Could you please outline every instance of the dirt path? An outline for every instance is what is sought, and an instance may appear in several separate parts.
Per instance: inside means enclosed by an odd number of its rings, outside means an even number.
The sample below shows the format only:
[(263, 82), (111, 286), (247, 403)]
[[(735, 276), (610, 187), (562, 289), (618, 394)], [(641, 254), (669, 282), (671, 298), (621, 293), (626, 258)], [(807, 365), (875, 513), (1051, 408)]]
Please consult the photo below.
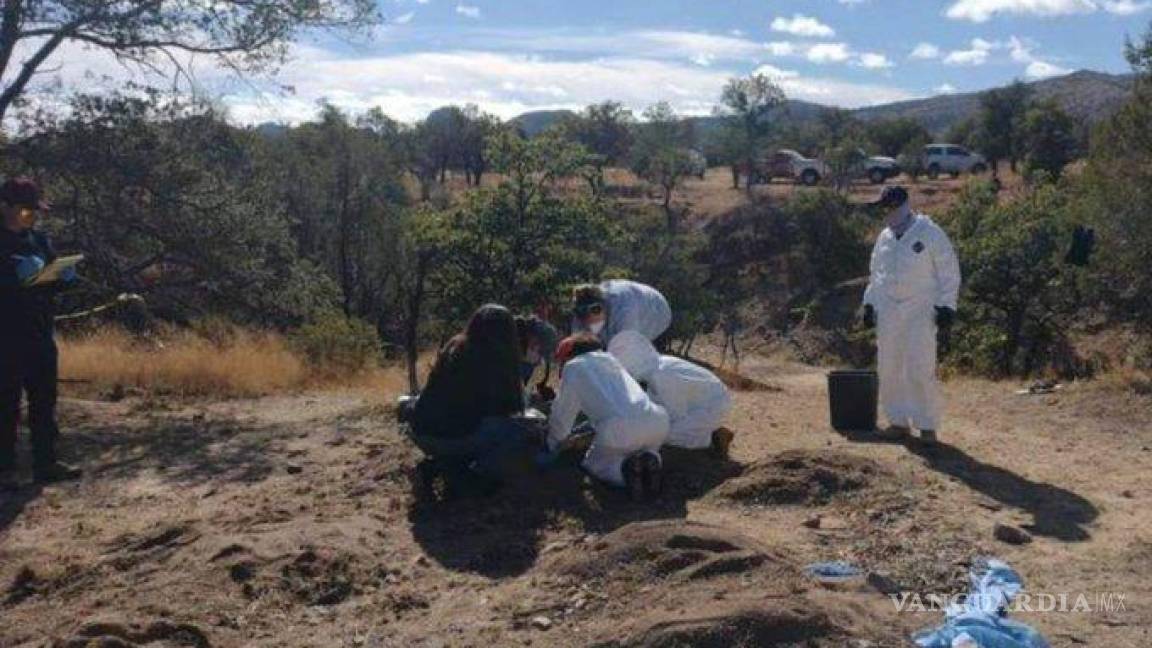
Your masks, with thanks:
[[(413, 497), (408, 475), (418, 456), (400, 436), (387, 411), (355, 396), (329, 394), (161, 407), (155, 403), (67, 401), (62, 407), (68, 453), (89, 471), (83, 483), (40, 490), (25, 486), (0, 498), (0, 648), (111, 636), (103, 645), (202, 646), (332, 646), (687, 645), (768, 645), (764, 637), (781, 638), (779, 645), (898, 646), (909, 631), (937, 622), (938, 611), (899, 613), (873, 586), (817, 586), (799, 576), (798, 567), (815, 560), (847, 559), (914, 593), (962, 592), (966, 567), (974, 555), (999, 555), (1021, 571), (1030, 592), (1091, 596), (1093, 611), (1022, 614), (1056, 645), (1146, 648), (1152, 623), (1152, 588), (1147, 579), (1152, 553), (1148, 474), (1152, 464), (1152, 404), (1092, 385), (1074, 386), (1052, 396), (1016, 397), (1013, 385), (961, 380), (949, 384), (946, 445), (933, 456), (904, 445), (845, 438), (828, 430), (822, 371), (752, 357), (742, 369), (769, 389), (739, 393), (731, 425), (740, 435), (730, 463), (678, 451), (668, 453), (669, 492), (658, 505), (634, 505), (563, 467), (523, 478), (495, 500), (429, 501)], [(997, 522), (1027, 529), (1034, 541), (1017, 547), (992, 538)], [(1123, 609), (1102, 610), (1097, 594), (1123, 594)]]

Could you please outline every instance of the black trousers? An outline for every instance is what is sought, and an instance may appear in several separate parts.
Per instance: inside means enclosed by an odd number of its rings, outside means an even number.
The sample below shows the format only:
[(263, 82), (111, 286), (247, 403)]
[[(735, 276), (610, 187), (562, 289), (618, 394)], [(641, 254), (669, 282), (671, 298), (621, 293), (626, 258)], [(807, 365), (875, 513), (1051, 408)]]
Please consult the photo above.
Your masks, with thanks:
[(47, 467), (56, 461), (56, 440), (59, 432), (56, 419), (58, 356), (55, 342), (43, 342), (17, 347), (10, 340), (0, 346), (0, 467), (14, 463), (22, 395), (26, 394), (28, 403), (28, 424), (31, 432), (33, 469)]

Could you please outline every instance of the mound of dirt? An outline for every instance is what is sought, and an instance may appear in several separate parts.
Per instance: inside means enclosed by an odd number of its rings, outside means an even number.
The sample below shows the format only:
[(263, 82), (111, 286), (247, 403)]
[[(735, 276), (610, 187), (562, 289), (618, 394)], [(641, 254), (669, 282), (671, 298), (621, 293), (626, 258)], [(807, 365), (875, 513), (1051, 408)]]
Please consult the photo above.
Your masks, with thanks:
[[(857, 621), (869, 604), (860, 598), (848, 605), (809, 595), (814, 585), (782, 549), (766, 546), (726, 528), (678, 520), (631, 523), (598, 539), (589, 546), (571, 548), (544, 566), (538, 583), (549, 583), (553, 599), (536, 599), (529, 614), (545, 611), (565, 617), (564, 621), (586, 627), (592, 644), (603, 648), (697, 646), (778, 646), (843, 647), (858, 639), (889, 639), (882, 629), (892, 625), (871, 617), (865, 624)], [(860, 592), (849, 595), (874, 599), (872, 604), (884, 601), (876, 592)], [(866, 637), (856, 628), (868, 628)]]
[(895, 479), (893, 474), (872, 459), (836, 451), (795, 450), (782, 453), (751, 465), (740, 476), (725, 483), (715, 491), (715, 496), (744, 504), (757, 505), (821, 505), (840, 495), (891, 484)]
[(845, 640), (832, 625), (830, 619), (824, 613), (801, 609), (772, 608), (768, 609), (738, 608), (728, 612), (700, 618), (659, 623), (627, 641), (599, 644), (603, 648), (719, 648), (775, 646), (842, 646)]
[(553, 574), (578, 577), (583, 580), (609, 578), (616, 581), (650, 582), (653, 578), (691, 581), (751, 571), (772, 572), (782, 579), (787, 577), (791, 569), (783, 557), (749, 539), (722, 528), (681, 521), (658, 521), (629, 524), (597, 541), (590, 551), (567, 557), (546, 568)]

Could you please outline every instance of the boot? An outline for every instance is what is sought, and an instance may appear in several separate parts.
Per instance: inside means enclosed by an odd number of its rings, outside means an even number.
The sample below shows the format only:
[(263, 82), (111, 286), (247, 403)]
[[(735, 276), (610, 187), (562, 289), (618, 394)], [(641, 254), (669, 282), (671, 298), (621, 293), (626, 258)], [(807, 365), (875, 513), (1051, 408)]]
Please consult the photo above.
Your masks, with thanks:
[(734, 438), (734, 432), (726, 427), (722, 427), (713, 431), (711, 437), (711, 445), (710, 449), (713, 455), (720, 459), (728, 459), (730, 454), (730, 448)]
[(647, 455), (638, 453), (628, 457), (623, 463), (622, 468), (626, 490), (631, 500), (635, 502), (643, 501), (644, 498), (645, 486), (644, 470), (641, 458)]
[(658, 456), (650, 452), (646, 452), (640, 457), (644, 495), (646, 499), (657, 499), (663, 492), (663, 487), (662, 464)]

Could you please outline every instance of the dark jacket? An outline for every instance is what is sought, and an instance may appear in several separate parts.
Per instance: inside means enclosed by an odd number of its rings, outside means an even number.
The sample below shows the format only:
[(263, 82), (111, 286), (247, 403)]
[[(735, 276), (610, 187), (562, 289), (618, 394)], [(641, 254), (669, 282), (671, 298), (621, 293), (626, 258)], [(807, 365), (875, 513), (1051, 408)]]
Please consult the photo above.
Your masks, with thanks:
[(56, 284), (33, 287), (23, 286), (16, 274), (17, 259), (13, 256), (39, 256), (47, 265), (58, 258), (48, 237), (44, 233), (34, 230), (17, 233), (0, 226), (0, 345), (20, 347), (52, 343), (54, 331)]
[(509, 416), (523, 411), (523, 396), (516, 357), (500, 357), (482, 345), (469, 345), (461, 335), (449, 341), (441, 351), (416, 404), (412, 422), (415, 434), (451, 438), (458, 438), (470, 435), (483, 418), (494, 416)]

